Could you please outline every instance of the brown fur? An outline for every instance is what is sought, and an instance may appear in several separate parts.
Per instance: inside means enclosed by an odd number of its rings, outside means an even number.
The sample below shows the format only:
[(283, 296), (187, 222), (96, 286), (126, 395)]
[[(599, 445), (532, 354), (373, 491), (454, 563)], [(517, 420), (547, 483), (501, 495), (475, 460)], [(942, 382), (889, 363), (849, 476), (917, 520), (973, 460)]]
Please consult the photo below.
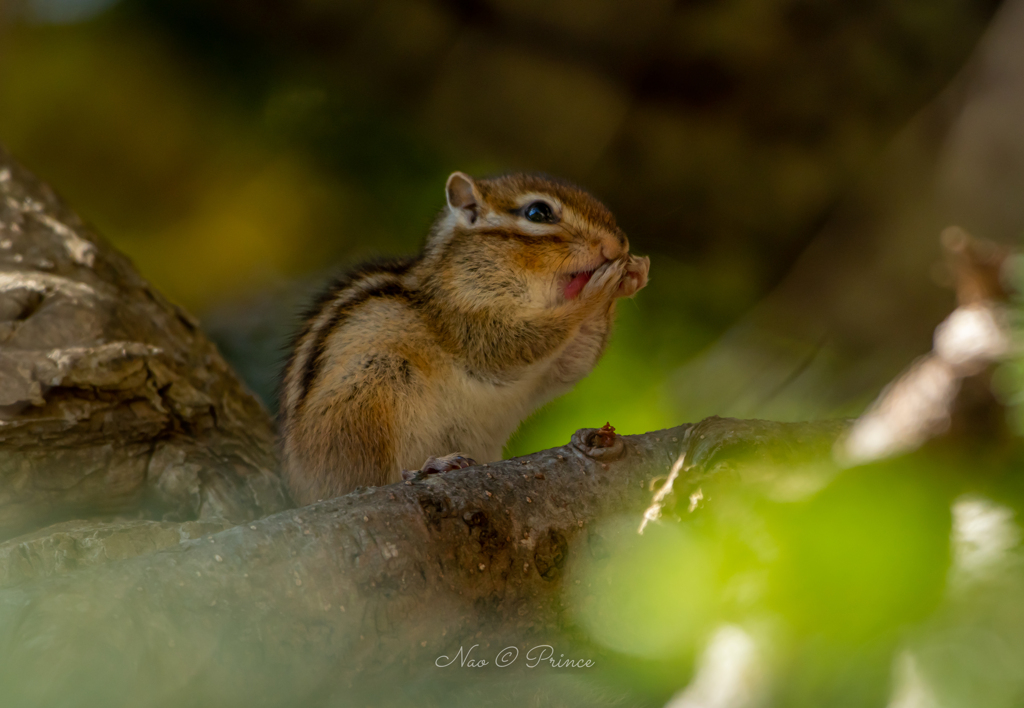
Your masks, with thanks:
[[(449, 206), (439, 215), (418, 258), (365, 265), (329, 288), (308, 314), (285, 370), (281, 406), (284, 473), (295, 500), (301, 504), (338, 495), (362, 485), (378, 485), (399, 481), (402, 469), (416, 469), (427, 456), (463, 452), (482, 462), (497, 459), (504, 443), (519, 421), (540, 405), (567, 390), (593, 367), (606, 344), (617, 297), (630, 296), (646, 284), (647, 260), (628, 256), (628, 242), (609, 211), (588, 193), (558, 180), (520, 174), (475, 181), (457, 172), (449, 180)], [(527, 220), (522, 209), (536, 197), (557, 208), (558, 224), (536, 224)], [(566, 300), (564, 289), (575, 273), (598, 269), (578, 297)]]

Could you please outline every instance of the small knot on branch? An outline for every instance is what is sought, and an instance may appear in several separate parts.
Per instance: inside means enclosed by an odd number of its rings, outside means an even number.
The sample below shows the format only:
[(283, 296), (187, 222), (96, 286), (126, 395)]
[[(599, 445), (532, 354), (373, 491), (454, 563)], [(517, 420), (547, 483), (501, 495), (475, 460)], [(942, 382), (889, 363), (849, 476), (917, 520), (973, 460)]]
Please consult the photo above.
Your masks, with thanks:
[(601, 428), (587, 428), (578, 430), (572, 435), (571, 445), (588, 457), (602, 462), (606, 462), (619, 459), (624, 453), (624, 444), (621, 436), (616, 435), (614, 427), (607, 423)]

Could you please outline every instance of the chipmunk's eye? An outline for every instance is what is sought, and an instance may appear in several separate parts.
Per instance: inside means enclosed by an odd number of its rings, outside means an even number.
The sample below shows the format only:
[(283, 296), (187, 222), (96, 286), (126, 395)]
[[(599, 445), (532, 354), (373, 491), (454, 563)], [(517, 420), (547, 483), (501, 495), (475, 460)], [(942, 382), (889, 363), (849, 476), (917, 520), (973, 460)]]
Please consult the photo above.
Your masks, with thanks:
[(524, 215), (529, 221), (537, 223), (554, 223), (556, 219), (553, 209), (549, 204), (543, 201), (535, 201), (526, 206), (523, 212)]

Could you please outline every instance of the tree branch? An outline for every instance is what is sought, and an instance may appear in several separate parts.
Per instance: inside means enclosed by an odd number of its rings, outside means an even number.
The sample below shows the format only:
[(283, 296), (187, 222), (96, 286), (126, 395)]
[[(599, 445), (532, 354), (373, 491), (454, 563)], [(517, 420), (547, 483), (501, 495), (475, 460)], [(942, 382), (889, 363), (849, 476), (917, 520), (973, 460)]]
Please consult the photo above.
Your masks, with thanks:
[[(699, 463), (686, 474), (705, 474), (724, 449), (709, 443), (716, 426), (752, 432), (745, 440), (767, 435), (789, 447), (811, 434), (833, 440), (841, 427), (834, 424), (778, 424), (711, 419), (704, 424), (609, 440), (619, 454), (608, 455), (598, 430), (579, 431), (571, 444), (525, 457), (354, 493), (245, 524), (159, 552), (0, 592), (0, 636), (4, 655), (17, 658), (3, 669), (15, 675), (48, 661), (64, 667), (46, 693), (56, 700), (131, 655), (136, 666), (131, 678), (118, 673), (116, 695), (140, 696), (173, 676), (201, 676), (212, 648), (231, 669), (217, 676), (247, 676), (276, 667), (272, 682), (235, 686), (244, 695), (315, 690), (388, 681), (399, 668), (413, 677), (435, 670), (435, 657), (454, 654), (469, 639), (483, 636), (480, 645), (521, 645), (550, 636), (564, 627), (562, 583), (569, 559), (601, 546), (594, 522), (621, 513), (639, 520), (655, 476), (664, 475), (681, 453)], [(302, 687), (281, 678), (302, 676)]]

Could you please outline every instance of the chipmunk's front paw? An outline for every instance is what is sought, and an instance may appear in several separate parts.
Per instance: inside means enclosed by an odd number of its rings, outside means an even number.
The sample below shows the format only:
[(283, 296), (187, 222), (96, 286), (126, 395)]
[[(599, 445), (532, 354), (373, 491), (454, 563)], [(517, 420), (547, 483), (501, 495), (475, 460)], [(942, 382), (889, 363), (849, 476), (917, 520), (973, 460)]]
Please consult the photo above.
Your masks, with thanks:
[(625, 272), (625, 260), (607, 261), (596, 270), (581, 292), (581, 298), (605, 298), (614, 295), (623, 276)]
[(428, 457), (419, 470), (407, 471), (403, 471), (403, 479), (408, 480), (422, 477), (431, 474), (441, 473), (465, 468), (476, 465), (476, 461), (459, 453), (455, 453), (440, 457), (432, 456)]
[(618, 285), (618, 290), (615, 297), (632, 297), (647, 284), (650, 261), (648, 257), (630, 256), (625, 266), (625, 271)]

